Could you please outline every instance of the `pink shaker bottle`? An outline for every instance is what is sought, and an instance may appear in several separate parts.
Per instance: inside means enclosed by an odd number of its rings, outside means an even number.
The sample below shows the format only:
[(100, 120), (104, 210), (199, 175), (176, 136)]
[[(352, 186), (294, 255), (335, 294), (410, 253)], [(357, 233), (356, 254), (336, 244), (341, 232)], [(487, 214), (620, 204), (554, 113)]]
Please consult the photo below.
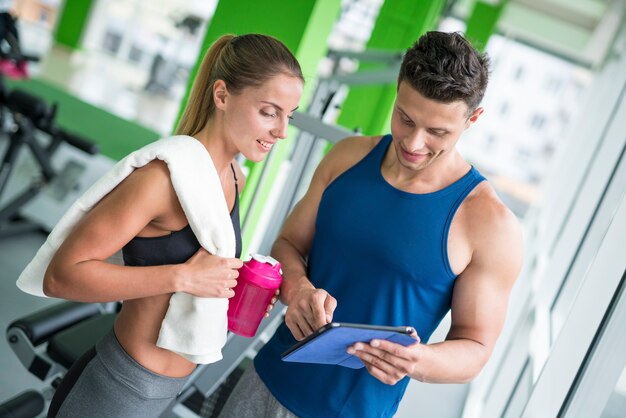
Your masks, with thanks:
[(253, 337), (257, 330), (271, 300), (280, 286), (282, 280), (280, 263), (268, 256), (253, 254), (251, 260), (245, 262), (240, 269), (237, 284), (234, 289), (235, 295), (229, 299), (228, 318), (228, 329), (236, 334), (247, 337)]

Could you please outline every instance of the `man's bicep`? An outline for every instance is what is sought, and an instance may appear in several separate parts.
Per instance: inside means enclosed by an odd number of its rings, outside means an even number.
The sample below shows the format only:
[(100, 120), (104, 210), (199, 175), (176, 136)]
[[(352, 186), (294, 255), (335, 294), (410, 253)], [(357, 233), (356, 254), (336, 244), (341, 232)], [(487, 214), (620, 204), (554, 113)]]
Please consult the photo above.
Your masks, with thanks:
[(498, 279), (488, 272), (473, 272), (472, 266), (468, 266), (465, 272), (458, 277), (454, 287), (451, 308), (451, 328), (446, 339), (468, 339), (489, 347), (493, 347), (502, 327), (508, 303), (509, 289), (498, 282)]
[(481, 249), (477, 249), (472, 256), (472, 260), (465, 270), (457, 277), (454, 287), (451, 307), (452, 319), (451, 329), (447, 339), (455, 339), (464, 338), (473, 340), (492, 349), (501, 331), (506, 315), (510, 293), (521, 267), (522, 247), (518, 226), (514, 223), (508, 231), (497, 230)]

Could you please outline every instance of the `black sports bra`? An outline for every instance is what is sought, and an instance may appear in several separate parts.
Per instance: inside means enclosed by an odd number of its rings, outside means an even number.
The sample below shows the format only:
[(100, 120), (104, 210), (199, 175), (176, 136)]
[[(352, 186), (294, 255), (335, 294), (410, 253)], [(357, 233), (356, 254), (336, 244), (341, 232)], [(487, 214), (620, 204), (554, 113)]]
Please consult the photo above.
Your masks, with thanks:
[[(122, 252), (125, 265), (132, 266), (149, 266), (184, 263), (199, 250), (201, 246), (189, 225), (182, 229), (163, 236), (151, 237), (134, 237), (123, 247)], [(235, 188), (236, 194), (234, 206), (230, 214), (231, 219), (234, 228), (236, 240), (236, 252), (235, 257), (240, 257), (242, 249), (241, 233), (239, 211), (238, 183), (234, 168), (231, 163), (231, 167), (235, 180)]]

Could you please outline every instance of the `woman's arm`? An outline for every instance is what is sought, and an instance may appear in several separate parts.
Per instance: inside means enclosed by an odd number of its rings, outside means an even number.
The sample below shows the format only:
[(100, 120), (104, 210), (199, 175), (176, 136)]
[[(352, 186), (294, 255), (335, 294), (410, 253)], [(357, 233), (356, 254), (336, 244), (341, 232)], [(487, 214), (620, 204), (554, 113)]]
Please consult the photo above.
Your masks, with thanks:
[(166, 224), (171, 224), (182, 211), (171, 182), (166, 164), (160, 161), (154, 161), (136, 170), (98, 203), (75, 227), (53, 257), (44, 277), (44, 292), (50, 296), (85, 302), (104, 302), (140, 298), (181, 291), (204, 297), (230, 297), (238, 275), (237, 269), (242, 265), (239, 260), (213, 256), (201, 249), (185, 264), (143, 267), (118, 266), (104, 261), (148, 226), (166, 233)]

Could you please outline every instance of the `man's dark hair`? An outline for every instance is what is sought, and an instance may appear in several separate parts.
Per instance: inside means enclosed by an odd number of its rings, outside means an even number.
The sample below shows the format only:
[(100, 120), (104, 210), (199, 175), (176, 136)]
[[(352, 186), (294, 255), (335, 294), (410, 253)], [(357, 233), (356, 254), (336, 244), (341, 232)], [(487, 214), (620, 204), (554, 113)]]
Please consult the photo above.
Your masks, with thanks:
[(432, 31), (421, 36), (415, 44), (407, 50), (402, 63), (398, 78), (398, 87), (403, 80), (407, 82), (422, 95), (429, 99), (444, 103), (449, 103), (460, 100), (467, 104), (469, 115), (477, 108), (483, 97), (488, 83), (489, 59), (486, 54), (482, 54), (472, 47), (470, 43), (459, 33), (448, 33)]

